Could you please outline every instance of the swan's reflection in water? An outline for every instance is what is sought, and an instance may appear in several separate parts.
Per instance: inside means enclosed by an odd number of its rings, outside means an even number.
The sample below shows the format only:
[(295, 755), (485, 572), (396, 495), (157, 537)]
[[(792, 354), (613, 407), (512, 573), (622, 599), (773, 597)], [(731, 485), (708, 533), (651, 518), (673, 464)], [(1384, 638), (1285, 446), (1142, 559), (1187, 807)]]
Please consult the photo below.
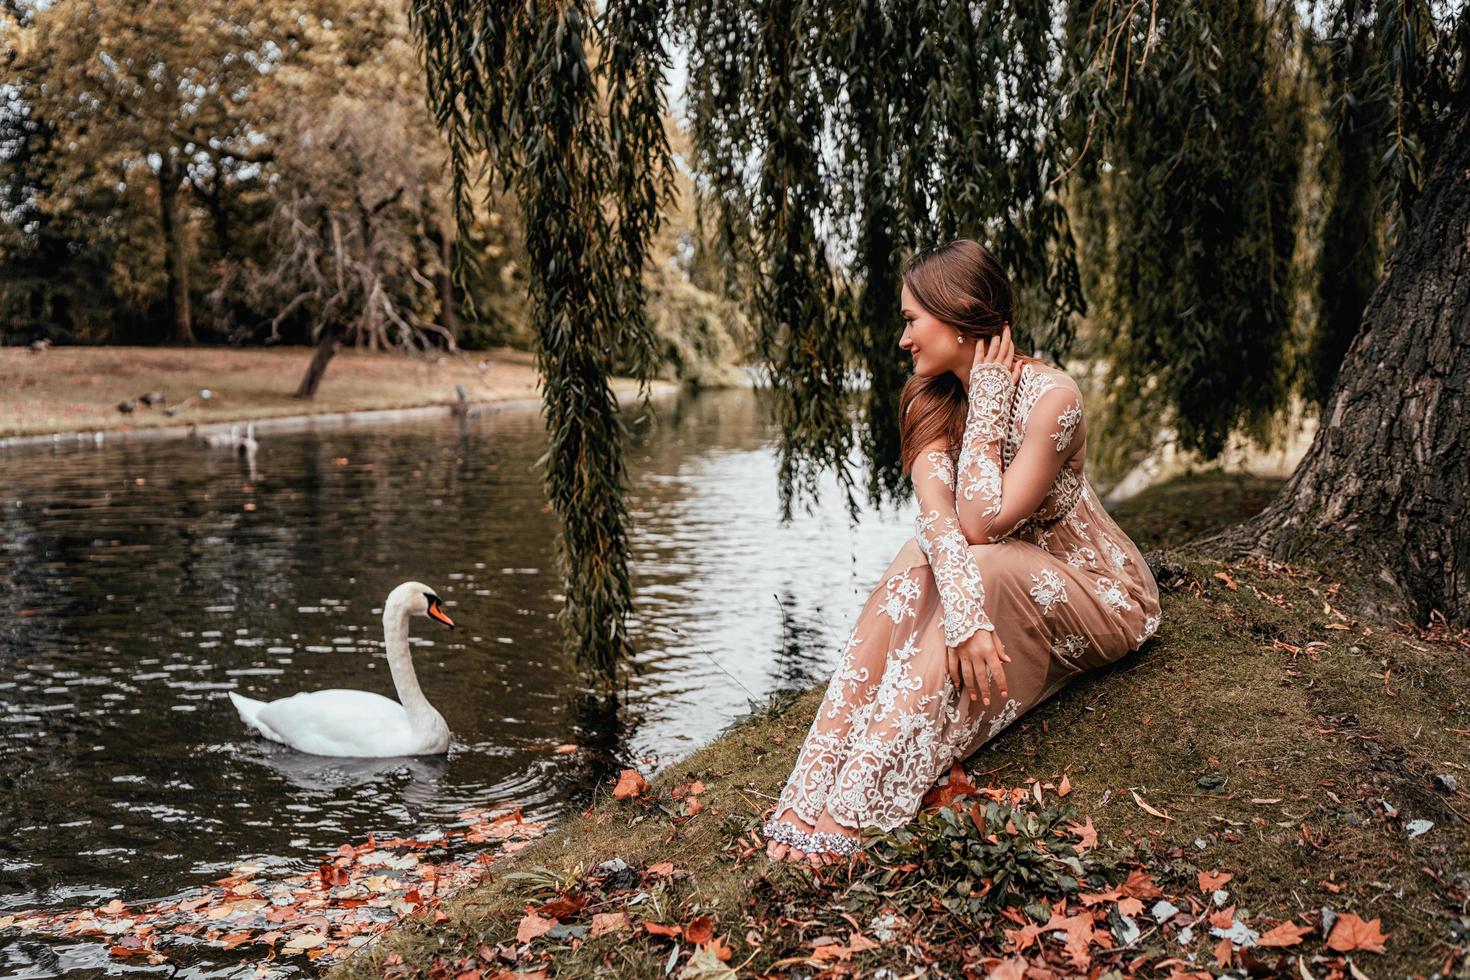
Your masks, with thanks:
[(271, 770), (307, 798), (314, 795), (325, 801), (337, 797), (343, 789), (368, 786), (391, 788), (396, 803), (420, 810), (431, 807), (439, 793), (450, 767), (449, 756), (428, 756), (365, 758), (335, 758), (310, 755), (262, 740), (240, 753), (242, 761), (257, 763)]

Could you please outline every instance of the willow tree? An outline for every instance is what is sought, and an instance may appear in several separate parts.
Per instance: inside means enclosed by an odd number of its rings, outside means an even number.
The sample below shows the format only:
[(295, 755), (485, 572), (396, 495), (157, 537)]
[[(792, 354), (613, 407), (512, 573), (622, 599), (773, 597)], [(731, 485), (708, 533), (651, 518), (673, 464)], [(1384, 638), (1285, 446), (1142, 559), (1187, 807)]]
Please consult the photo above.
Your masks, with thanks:
[[(606, 667), (626, 600), (620, 429), (606, 383), (609, 352), (645, 343), (639, 266), (666, 165), (658, 87), (665, 33), (688, 49), (692, 165), (712, 223), (709, 236), (757, 324), (757, 352), (769, 371), (778, 426), (782, 516), (831, 469), (855, 509), (851, 450), (865, 451), (871, 500), (898, 494), (896, 394), (904, 374), (895, 321), (898, 261), (913, 249), (962, 234), (986, 240), (1007, 263), (1018, 292), (1021, 341), (1061, 358), (1072, 348), (1078, 315), (1087, 313), (1079, 253), (1096, 301), (1084, 352), (1102, 361), (1113, 386), (1107, 402), (1174, 429), (1183, 444), (1210, 459), (1236, 431), (1265, 440), (1291, 393), (1333, 384), (1427, 438), (1426, 404), (1411, 385), (1360, 390), (1367, 362), (1350, 352), (1339, 373), (1330, 362), (1353, 315), (1353, 296), (1340, 294), (1332, 255), (1411, 224), (1410, 206), (1463, 97), (1468, 14), (1451, 21), (1424, 0), (1374, 4), (1204, 0), (1022, 0), (694, 0), (669, 11), (660, 0), (611, 0), (597, 17), (580, 0), (475, 7), (464, 0), (430, 0), (415, 8), (438, 119), (451, 138), (457, 199), (468, 199), (478, 151), (524, 199), (551, 447), (548, 485), (568, 533), (569, 613), (594, 661)], [(1314, 331), (1319, 369), (1301, 370), (1298, 256), (1305, 114), (1323, 112), (1320, 92), (1335, 86), (1334, 106), (1364, 106), (1339, 126), (1330, 187), (1339, 222), (1317, 265), (1320, 294), (1336, 296), (1330, 337)], [(1463, 484), (1463, 455), (1420, 449), (1410, 482), (1386, 455), (1354, 485), (1361, 501), (1389, 485), (1428, 495), (1417, 516), (1445, 528), (1461, 498), (1431, 488)], [(1416, 363), (1460, 392), (1467, 373), (1442, 352), (1464, 323), (1452, 293), (1419, 290), (1416, 302), (1431, 344)], [(1388, 575), (1428, 604), (1468, 617), (1464, 588), (1435, 591), (1422, 575)], [(1416, 540), (1415, 567), (1466, 567), (1466, 540)], [(1443, 260), (1424, 267), (1451, 272), (1464, 262), (1463, 238), (1432, 239), (1423, 230), (1402, 235)], [(1293, 501), (1295, 527), (1318, 527), (1342, 511), (1325, 490)], [(867, 370), (858, 435), (853, 432), (854, 363)], [(1299, 539), (1261, 534), (1254, 543), (1291, 556)], [(1401, 529), (1378, 512), (1360, 534), (1389, 536)], [(1464, 178), (1451, 153), (1435, 179), (1448, 186)], [(1355, 194), (1390, 203), (1363, 219)], [(1398, 335), (1397, 322), (1356, 335)], [(1365, 29), (1374, 42), (1354, 63)], [(1335, 408), (1319, 443), (1338, 426)], [(1366, 166), (1364, 145), (1383, 163)], [(1460, 404), (1446, 393), (1433, 408)]]
[[(576, 641), (579, 659), (610, 674), (629, 648), (624, 624), (632, 601), (627, 566), (625, 427), (610, 383), (614, 362), (632, 365), (646, 407), (657, 359), (654, 338), (645, 312), (645, 259), (674, 183), (664, 124), (665, 31), (667, 11), (662, 0), (609, 0), (601, 13), (587, 0), (566, 0), (553, 4), (435, 0), (411, 6), (435, 118), (448, 140), (456, 218), (461, 239), (467, 240), (478, 180), (485, 171), (519, 199), (524, 222), (535, 345), (550, 444), (545, 458), (548, 495), (560, 522), (557, 552), (567, 598), (558, 619)], [(473, 256), (461, 249), (456, 271), (462, 278), (473, 266)]]

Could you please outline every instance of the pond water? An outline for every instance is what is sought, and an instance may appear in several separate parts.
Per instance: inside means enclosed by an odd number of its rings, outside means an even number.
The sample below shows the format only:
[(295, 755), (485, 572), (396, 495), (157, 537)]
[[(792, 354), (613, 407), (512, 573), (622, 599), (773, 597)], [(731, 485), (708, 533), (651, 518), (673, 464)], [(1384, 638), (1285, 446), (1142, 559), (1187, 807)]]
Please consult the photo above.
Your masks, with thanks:
[[(616, 699), (589, 694), (563, 654), (554, 617), (562, 598), (553, 562), (554, 517), (546, 506), (538, 460), (547, 442), (535, 411), (495, 412), (472, 418), (262, 436), (254, 475), (228, 451), (185, 440), (0, 454), (0, 911), (156, 900), (220, 877), (246, 858), (270, 866), (307, 867), (343, 842), (421, 832), (469, 807), (520, 804), (530, 819), (554, 818), (627, 763), (651, 770), (689, 753), (773, 691), (807, 685), (826, 674), (876, 578), (912, 531), (913, 504), (865, 513), (853, 527), (833, 481), (815, 512), (780, 523), (772, 426), (756, 392), (736, 390), (663, 398), (635, 429), (630, 455), (636, 675)], [(455, 735), (448, 758), (353, 762), (300, 755), (247, 734), (225, 695), (232, 690), (263, 699), (339, 685), (393, 694), (381, 646), (380, 604), (393, 586), (409, 578), (438, 589), (458, 629), (415, 619), (413, 649), (421, 683)], [(14, 939), (0, 954), (0, 972), (47, 977), (81, 965), (105, 969), (107, 954)]]

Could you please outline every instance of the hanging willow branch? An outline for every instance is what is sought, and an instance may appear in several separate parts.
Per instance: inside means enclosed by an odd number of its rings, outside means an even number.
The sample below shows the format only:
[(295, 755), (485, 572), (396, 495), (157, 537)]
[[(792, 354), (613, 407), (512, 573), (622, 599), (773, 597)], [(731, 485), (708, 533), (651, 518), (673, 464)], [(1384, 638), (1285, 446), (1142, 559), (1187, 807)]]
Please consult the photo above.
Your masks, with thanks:
[[(1058, 153), (1052, 87), (1062, 39), (1048, 2), (959, 4), (948, 0), (694, 0), (678, 7), (675, 20), (690, 51), (689, 106), (698, 180), (717, 216), (718, 240), (751, 277), (746, 296), (773, 384), (780, 443), (783, 515), (799, 491), (815, 493), (817, 473), (834, 470), (853, 505), (848, 458), (854, 443), (849, 397), (856, 387), (847, 366), (855, 361), (866, 367), (867, 383), (860, 440), (869, 466), (868, 496), (875, 503), (904, 490), (897, 454), (897, 395), (908, 370), (898, 344), (898, 268), (906, 253), (962, 235), (987, 241), (1007, 265), (1022, 299), (1016, 326), (1022, 338), (1060, 357), (1072, 342), (1072, 315), (1083, 307), (1068, 218), (1054, 189)], [(846, 274), (831, 272), (834, 254), (845, 261)]]
[[(475, 190), (486, 167), (517, 195), (524, 213), (533, 323), (549, 440), (545, 461), (547, 493), (562, 525), (556, 551), (568, 597), (558, 619), (576, 646), (578, 659), (610, 676), (629, 649), (625, 625), (632, 601), (627, 562), (625, 430), (610, 383), (614, 363), (632, 364), (646, 408), (656, 346), (646, 316), (642, 275), (648, 247), (674, 185), (664, 125), (665, 7), (651, 0), (610, 0), (599, 19), (585, 0), (564, 0), (555, 4), (436, 0), (412, 6), (413, 25), (421, 46), (431, 106), (450, 146), (456, 219), (462, 239), (467, 241)], [(467, 249), (455, 273), (462, 280), (472, 271)]]

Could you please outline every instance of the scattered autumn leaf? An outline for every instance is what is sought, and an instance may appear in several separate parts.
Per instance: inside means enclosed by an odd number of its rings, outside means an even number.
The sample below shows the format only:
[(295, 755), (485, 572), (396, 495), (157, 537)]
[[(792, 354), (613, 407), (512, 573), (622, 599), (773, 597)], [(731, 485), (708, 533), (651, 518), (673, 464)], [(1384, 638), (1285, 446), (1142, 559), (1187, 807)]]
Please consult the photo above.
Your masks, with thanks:
[(1260, 935), (1256, 945), (1263, 947), (1285, 947), (1299, 944), (1305, 936), (1312, 932), (1311, 928), (1299, 925), (1288, 920), (1281, 923)]
[(594, 938), (610, 933), (628, 931), (632, 928), (626, 912), (618, 911), (606, 913), (595, 913), (592, 917), (590, 936)]
[(1197, 877), (1199, 889), (1204, 893), (1211, 893), (1220, 889), (1227, 883), (1233, 879), (1233, 874), (1225, 872), (1213, 871), (1208, 872), (1200, 871)]
[(522, 943), (529, 942), (533, 939), (544, 934), (557, 924), (556, 920), (543, 917), (535, 913), (528, 913), (521, 919), (517, 929), (517, 942)]
[(683, 928), (683, 935), (687, 941), (696, 945), (708, 944), (713, 937), (713, 921), (710, 916), (700, 915), (691, 919)]
[(1381, 930), (1379, 917), (1366, 922), (1354, 913), (1345, 912), (1340, 914), (1327, 940), (1327, 946), (1338, 952), (1364, 951), (1381, 953), (1385, 951), (1385, 944), (1388, 937)]
[(618, 799), (626, 799), (635, 798), (642, 795), (647, 789), (648, 784), (642, 775), (635, 769), (623, 769), (613, 793), (614, 797)]

